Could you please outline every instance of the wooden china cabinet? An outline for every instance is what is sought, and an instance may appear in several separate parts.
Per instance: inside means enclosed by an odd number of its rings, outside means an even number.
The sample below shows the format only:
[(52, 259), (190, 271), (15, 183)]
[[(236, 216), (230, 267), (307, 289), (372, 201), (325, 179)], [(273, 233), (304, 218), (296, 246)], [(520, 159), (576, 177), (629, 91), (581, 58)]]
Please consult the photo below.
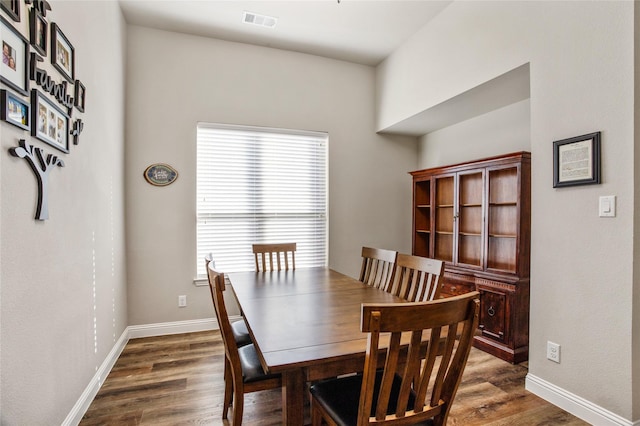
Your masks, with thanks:
[(413, 177), (413, 255), (445, 260), (445, 271), (441, 291), (442, 298), (478, 289), (481, 301), (479, 328), (474, 339), (474, 346), (512, 363), (518, 363), (528, 359), (530, 238), (530, 152), (519, 152), (471, 162), (410, 172)]

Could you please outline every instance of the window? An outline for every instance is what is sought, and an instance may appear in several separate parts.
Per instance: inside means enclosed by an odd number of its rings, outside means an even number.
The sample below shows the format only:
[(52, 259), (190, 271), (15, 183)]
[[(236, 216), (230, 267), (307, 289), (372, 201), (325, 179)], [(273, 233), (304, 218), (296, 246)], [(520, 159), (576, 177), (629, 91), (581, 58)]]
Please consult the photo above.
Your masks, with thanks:
[(327, 156), (328, 136), (324, 133), (198, 123), (197, 135), (197, 276), (205, 276), (203, 257), (211, 253), (218, 269), (224, 272), (249, 271), (256, 269), (251, 247), (253, 243), (297, 242), (296, 267), (327, 266)]

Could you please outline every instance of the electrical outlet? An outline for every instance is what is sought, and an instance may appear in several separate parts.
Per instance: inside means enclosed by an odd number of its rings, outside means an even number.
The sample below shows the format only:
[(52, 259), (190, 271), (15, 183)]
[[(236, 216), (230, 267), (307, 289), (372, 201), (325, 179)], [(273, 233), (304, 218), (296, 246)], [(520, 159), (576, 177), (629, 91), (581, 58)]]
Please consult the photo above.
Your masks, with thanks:
[(181, 307), (186, 307), (187, 305), (186, 295), (180, 295), (178, 298), (178, 306)]
[(547, 343), (547, 359), (548, 359), (557, 363), (560, 363), (560, 345), (549, 341)]

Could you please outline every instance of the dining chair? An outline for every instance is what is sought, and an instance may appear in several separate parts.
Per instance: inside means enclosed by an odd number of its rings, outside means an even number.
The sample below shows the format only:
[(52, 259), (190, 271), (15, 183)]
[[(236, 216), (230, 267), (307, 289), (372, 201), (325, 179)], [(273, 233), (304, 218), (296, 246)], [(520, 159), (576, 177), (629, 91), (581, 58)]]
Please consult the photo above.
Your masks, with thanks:
[[(295, 254), (297, 247), (297, 243), (278, 243), (274, 244), (253, 244), (252, 247), (255, 258), (256, 267), (256, 271), (274, 271), (274, 258), (276, 259), (277, 271), (282, 270), (282, 263), (284, 263), (285, 270), (295, 269)], [(291, 258), (291, 262), (289, 262), (289, 257)]]
[(440, 291), (440, 280), (444, 273), (444, 262), (439, 260), (416, 256), (398, 253), (396, 260), (393, 276), (393, 280), (387, 291), (410, 302), (430, 301), (438, 298)]
[(225, 284), (224, 274), (213, 269), (213, 265), (209, 262), (207, 269), (209, 284), (215, 311), (222, 337), (225, 351), (224, 377), (225, 385), (222, 415), (222, 419), (227, 419), (230, 406), (233, 410), (231, 426), (241, 426), (242, 420), (245, 394), (258, 391), (278, 388), (282, 386), (281, 374), (265, 374), (253, 343), (240, 347), (236, 343), (231, 330), (231, 325), (224, 300)]
[[(247, 345), (253, 343), (249, 333), (244, 319), (235, 321), (231, 324), (232, 333), (236, 342), (239, 347)], [(209, 254), (205, 256), (205, 267), (208, 272), (209, 265), (212, 261), (212, 256)]]
[(392, 279), (397, 255), (397, 251), (366, 247), (362, 247), (362, 265), (359, 280), (367, 285), (384, 290), (386, 291)]
[[(252, 247), (255, 258), (257, 272), (264, 271), (273, 271), (273, 258), (276, 257), (277, 270), (281, 270), (281, 255), (284, 259), (285, 270), (289, 270), (289, 263), (288, 254), (291, 254), (291, 269), (295, 269), (295, 259), (296, 243), (280, 243), (278, 244), (253, 244)], [(232, 331), (237, 342), (252, 342), (245, 320), (232, 323)], [(266, 262), (266, 258), (269, 258), (269, 263)], [(261, 264), (262, 269), (259, 268)]]
[[(464, 295), (424, 302), (385, 304), (363, 304), (361, 312), (361, 330), (368, 334), (367, 348), (363, 373), (318, 382), (310, 386), (312, 426), (320, 426), (324, 421), (330, 425), (403, 425), (414, 424), (439, 426), (445, 425), (467, 361), (473, 339), (473, 335), (478, 323), (479, 292), (471, 292)], [(408, 346), (404, 352), (401, 342), (404, 333)], [(384, 361), (384, 368), (378, 370), (379, 361)], [(457, 340), (457, 331), (460, 327), (462, 331)], [(428, 336), (428, 344), (423, 343)]]

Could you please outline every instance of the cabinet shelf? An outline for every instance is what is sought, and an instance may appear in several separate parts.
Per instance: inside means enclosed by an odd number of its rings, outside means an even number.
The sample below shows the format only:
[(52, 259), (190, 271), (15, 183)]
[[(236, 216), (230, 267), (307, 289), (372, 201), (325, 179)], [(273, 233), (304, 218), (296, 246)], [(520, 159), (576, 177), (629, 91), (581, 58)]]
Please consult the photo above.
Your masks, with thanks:
[(430, 204), (419, 204), (415, 206), (418, 208), (425, 209), (427, 209), (431, 207)]
[(513, 201), (515, 202), (490, 202), (489, 205), (492, 206), (517, 206), (517, 202)]
[(482, 207), (482, 204), (480, 203), (469, 203), (467, 204), (462, 204), (459, 206), (464, 207)]
[(417, 228), (415, 232), (418, 233), (426, 234), (430, 234), (430, 230), (419, 230)]
[(453, 208), (453, 204), (439, 204), (441, 205), (436, 205), (436, 208)]
[(441, 235), (453, 235), (453, 232), (451, 231), (437, 231), (437, 229), (435, 233)]
[(458, 233), (463, 236), (481, 237), (482, 234), (481, 233), (469, 232), (462, 232), (462, 231)]
[(489, 237), (492, 238), (517, 238), (517, 235), (511, 234), (489, 234)]

